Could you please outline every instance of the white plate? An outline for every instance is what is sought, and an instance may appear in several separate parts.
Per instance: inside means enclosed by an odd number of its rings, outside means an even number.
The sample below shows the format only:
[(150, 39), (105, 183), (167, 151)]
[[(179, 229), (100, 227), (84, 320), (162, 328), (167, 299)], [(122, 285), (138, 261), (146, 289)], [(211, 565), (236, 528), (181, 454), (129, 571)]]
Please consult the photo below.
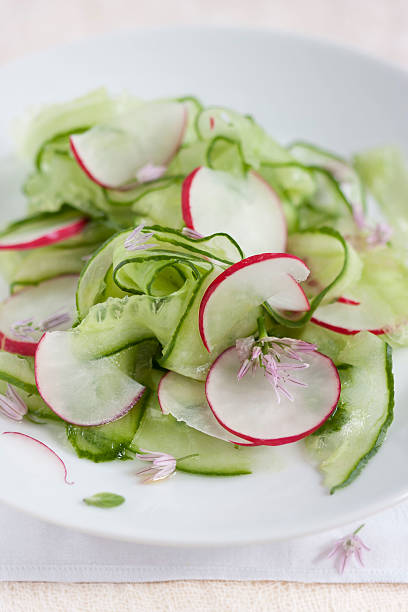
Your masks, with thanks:
[[(373, 59), (328, 44), (282, 34), (261, 31), (188, 28), (147, 30), (106, 36), (32, 56), (4, 67), (0, 72), (2, 94), (0, 98), (0, 133), (5, 134), (12, 119), (31, 104), (67, 99), (103, 84), (115, 92), (126, 88), (143, 97), (197, 94), (206, 103), (223, 104), (254, 115), (273, 135), (285, 142), (295, 139), (308, 139), (346, 154), (358, 149), (386, 143), (396, 143), (408, 149), (408, 123), (407, 119), (408, 75)], [(302, 455), (301, 447), (295, 445), (270, 450), (267, 456), (272, 466), (252, 475), (233, 478), (212, 478), (181, 474), (155, 487), (137, 484), (134, 462), (120, 462), (96, 465), (76, 458), (66, 443), (46, 427), (24, 424), (18, 428), (45, 440), (65, 458), (75, 486), (63, 485), (60, 472), (38, 464), (32, 447), (0, 439), (0, 499), (48, 521), (94, 534), (147, 543), (186, 545), (230, 544), (282, 539), (326, 529), (363, 517), (402, 500), (408, 493), (408, 378), (408, 352), (399, 352), (395, 359), (397, 390), (396, 417), (384, 446), (354, 484), (330, 497), (320, 484), (320, 476)], [(1, 163), (1, 215), (11, 218), (23, 210), (10, 162)], [(116, 510), (104, 511), (85, 506), (80, 499), (98, 491), (112, 491), (125, 495), (127, 502)], [(0, 155), (10, 155), (11, 145), (7, 138), (0, 141)], [(10, 428), (10, 422), (0, 421), (0, 431)]]

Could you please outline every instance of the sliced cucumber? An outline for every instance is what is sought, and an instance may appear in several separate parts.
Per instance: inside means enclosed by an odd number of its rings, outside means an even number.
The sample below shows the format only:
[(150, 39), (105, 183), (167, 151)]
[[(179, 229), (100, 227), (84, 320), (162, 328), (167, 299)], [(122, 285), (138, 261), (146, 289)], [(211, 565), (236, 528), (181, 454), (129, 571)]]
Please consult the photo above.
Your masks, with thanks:
[(199, 238), (192, 238), (181, 233), (180, 231), (157, 225), (149, 227), (144, 227), (145, 231), (154, 231), (154, 240), (174, 246), (181, 247), (185, 250), (212, 260), (219, 264), (231, 265), (244, 257), (243, 253), (239, 245), (229, 234), (218, 232)]
[[(317, 231), (306, 231), (293, 234), (289, 237), (288, 251), (303, 260), (310, 269), (310, 275), (303, 285), (309, 298), (316, 296), (327, 286), (332, 285), (332, 288), (324, 296), (322, 303), (327, 303), (344, 294), (349, 286), (353, 285), (360, 279), (363, 266), (361, 259), (352, 246), (346, 242), (346, 250), (335, 235)], [(334, 285), (331, 284), (337, 279)]]
[(79, 320), (83, 319), (89, 311), (90, 308), (100, 300), (106, 287), (105, 278), (109, 270), (112, 266), (114, 250), (119, 243), (124, 240), (128, 233), (122, 232), (109, 239), (101, 246), (96, 251), (83, 269), (79, 279), (76, 297), (77, 312)]
[(24, 156), (31, 160), (42, 144), (62, 132), (68, 133), (84, 126), (89, 126), (109, 119), (115, 110), (115, 102), (108, 94), (106, 88), (98, 88), (80, 97), (65, 103), (59, 103), (43, 107), (40, 112), (25, 116), (18, 128), (17, 135), (20, 149)]
[[(11, 291), (14, 292), (24, 286), (34, 285), (58, 277), (66, 275), (78, 275), (81, 271), (85, 264), (85, 260), (93, 251), (95, 247), (91, 245), (92, 246), (78, 247), (70, 249), (65, 249), (54, 247), (46, 247), (30, 251), (18, 252), (0, 254), (1, 267), (4, 275), (10, 284)], [(13, 255), (10, 265), (4, 269), (3, 264), (4, 260), (10, 260), (10, 255)]]
[(406, 306), (408, 298), (408, 282), (407, 278), (408, 268), (403, 255), (391, 247), (387, 246), (370, 249), (360, 254), (363, 265), (361, 279), (347, 287), (344, 294), (345, 300), (319, 306), (312, 317), (315, 322), (340, 333), (351, 334), (366, 330), (378, 334), (388, 333), (392, 338), (394, 342), (404, 344), (407, 340), (405, 336), (406, 322)]
[(42, 421), (44, 419), (58, 422), (62, 422), (56, 414), (50, 410), (50, 408), (46, 405), (38, 394), (37, 390), (35, 388), (35, 392), (29, 392), (24, 389), (24, 382), (20, 379), (15, 379), (15, 381), (9, 382), (1, 373), (0, 378), (0, 394), (6, 394), (8, 384), (12, 384), (16, 389), (17, 392), (28, 408), (28, 419), (31, 414)]
[(393, 417), (394, 395), (391, 350), (387, 344), (372, 334), (364, 332), (349, 339), (345, 347), (338, 355), (337, 361), (352, 367), (338, 368), (342, 381), (342, 392), (337, 410), (326, 423), (306, 440), (306, 446), (313, 459), (317, 462), (324, 477), (324, 483), (332, 492), (351, 483), (381, 446)]
[(29, 213), (35, 213), (45, 211), (55, 212), (67, 205), (79, 210), (87, 216), (98, 218), (104, 216), (104, 211), (110, 208), (103, 190), (85, 175), (68, 153), (60, 153), (51, 146), (42, 154), (41, 163), (41, 168), (30, 175), (24, 185), (24, 192), (28, 199)]
[(243, 440), (229, 433), (226, 429), (221, 426), (215, 418), (207, 401), (205, 391), (205, 383), (183, 376), (169, 370), (162, 378), (158, 390), (158, 398), (161, 410), (166, 415), (170, 414), (178, 421), (184, 422), (190, 427), (208, 435), (226, 441), (242, 444)]
[(309, 166), (317, 166), (329, 171), (338, 182), (344, 195), (349, 199), (353, 206), (357, 207), (364, 210), (366, 206), (365, 190), (362, 182), (359, 176), (351, 164), (344, 159), (331, 152), (318, 147), (310, 143), (298, 141), (292, 144), (289, 148), (290, 153), (298, 160), (302, 163)]
[(262, 162), (284, 162), (290, 160), (291, 157), (287, 150), (275, 142), (259, 125), (254, 122), (252, 118), (226, 108), (218, 107), (204, 109), (197, 118), (197, 129), (200, 137), (204, 140), (210, 140), (218, 136), (222, 136), (232, 140), (240, 142), (243, 155), (247, 164), (257, 169)]
[(333, 280), (310, 300), (310, 309), (301, 316), (297, 318), (290, 318), (286, 317), (275, 307), (270, 302), (262, 304), (273, 319), (278, 323), (289, 328), (296, 328), (300, 329), (310, 321), (314, 313), (325, 297), (330, 291), (334, 290), (336, 286), (342, 279), (347, 270), (348, 262), (348, 247), (346, 242), (339, 232), (331, 228), (323, 228), (311, 229), (307, 230), (307, 234), (316, 235), (328, 236), (337, 240), (341, 246), (344, 254), (342, 266), (337, 275)]
[(0, 380), (7, 382), (25, 391), (30, 394), (34, 393), (38, 393), (35, 382), (34, 368), (34, 364), (32, 359), (28, 357), (23, 357), (3, 351), (0, 351)]
[(67, 423), (67, 438), (71, 443), (79, 457), (89, 459), (95, 462), (109, 461), (116, 459), (130, 459), (128, 448), (137, 430), (143, 411), (143, 401), (140, 401), (129, 413), (120, 419), (112, 423), (96, 427), (78, 427)]
[(197, 452), (198, 456), (181, 461), (177, 469), (188, 472), (200, 474), (230, 476), (251, 473), (251, 449), (236, 447), (229, 443), (209, 436), (191, 428), (171, 416), (162, 415), (155, 393), (150, 395), (145, 412), (131, 444), (130, 449), (136, 452), (142, 449), (169, 453), (177, 459)]

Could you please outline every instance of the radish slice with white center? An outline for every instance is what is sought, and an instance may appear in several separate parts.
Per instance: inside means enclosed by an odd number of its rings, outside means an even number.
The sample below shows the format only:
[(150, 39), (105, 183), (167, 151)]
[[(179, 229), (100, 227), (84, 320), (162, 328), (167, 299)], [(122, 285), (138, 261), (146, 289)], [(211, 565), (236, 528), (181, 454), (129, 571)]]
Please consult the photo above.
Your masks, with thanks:
[(304, 360), (308, 367), (295, 370), (295, 378), (307, 387), (287, 382), (287, 387), (293, 397), (293, 402), (281, 393), (280, 403), (273, 387), (264, 374), (264, 370), (260, 367), (238, 380), (237, 375), (241, 364), (235, 347), (231, 347), (222, 353), (214, 362), (207, 377), (206, 386), (207, 400), (216, 419), (227, 431), (258, 445), (280, 445), (294, 442), (310, 434), (321, 426), (335, 410), (339, 399), (341, 386), (337, 370), (332, 361), (326, 356), (315, 351), (308, 353)]
[[(167, 166), (181, 145), (187, 122), (187, 110), (184, 104), (176, 102), (161, 102), (145, 104), (117, 118), (110, 125), (98, 125), (81, 134), (75, 134), (70, 137), (71, 150), (79, 165), (92, 181), (104, 187), (114, 189), (134, 187), (134, 182), (144, 182), (146, 173), (144, 169), (149, 168), (150, 174), (152, 170)], [(131, 181), (132, 185), (126, 185)]]
[(6, 431), (1, 433), (2, 435), (15, 436), (21, 439), (37, 445), (41, 449), (46, 451), (56, 459), (58, 460), (62, 467), (64, 471), (64, 479), (65, 483), (73, 486), (74, 482), (68, 480), (68, 473), (66, 465), (62, 458), (52, 449), (48, 445), (41, 441), (37, 439), (22, 432), (12, 431)]
[(88, 222), (87, 218), (79, 217), (74, 218), (69, 218), (51, 220), (47, 223), (39, 221), (27, 222), (16, 225), (16, 227), (5, 231), (0, 237), (0, 250), (24, 250), (48, 246), (67, 239), (76, 235), (81, 232), (84, 227)]
[(367, 306), (367, 302), (341, 298), (334, 303), (322, 305), (315, 312), (311, 322), (330, 330), (346, 335), (354, 335), (362, 331), (369, 331), (376, 335), (381, 335), (387, 333), (387, 330), (392, 330), (392, 318), (388, 317), (386, 311)]
[(47, 332), (42, 338), (38, 346), (35, 357), (35, 374), (37, 387), (42, 398), (59, 417), (72, 424), (82, 426), (95, 426), (105, 424), (116, 420), (128, 413), (144, 393), (146, 388), (122, 371), (119, 365), (119, 354), (92, 360), (82, 360), (75, 354), (74, 333), (66, 332)]
[(227, 172), (214, 170), (206, 167), (198, 167), (184, 180), (182, 194), (182, 207), (183, 217), (187, 227), (205, 236), (218, 232), (226, 232), (234, 238), (247, 256), (265, 252), (284, 252), (286, 248), (287, 232), (286, 220), (278, 195), (262, 177), (252, 170), (244, 177), (237, 177)]
[(234, 264), (221, 273), (208, 287), (201, 301), (199, 313), (199, 331), (204, 344), (208, 351), (221, 344), (226, 333), (239, 321), (248, 316), (249, 313), (266, 301), (275, 308), (298, 311), (310, 309), (310, 305), (303, 291), (298, 282), (306, 279), (309, 273), (308, 267), (298, 258), (288, 254), (264, 253), (258, 255), (254, 255)]
[(236, 444), (242, 444), (243, 440), (226, 431), (218, 422), (215, 418), (208, 404), (205, 393), (205, 386), (203, 382), (194, 380), (170, 371), (161, 379), (158, 390), (158, 399), (162, 412), (166, 415), (170, 414), (178, 421), (184, 422), (189, 426), (210, 436), (218, 438)]
[(0, 304), (0, 349), (13, 353), (30, 356), (34, 355), (39, 341), (45, 331), (52, 329), (59, 330), (66, 330), (71, 328), (76, 316), (76, 306), (75, 299), (78, 280), (78, 275), (64, 275), (43, 282), (37, 285), (30, 286), (12, 295)]

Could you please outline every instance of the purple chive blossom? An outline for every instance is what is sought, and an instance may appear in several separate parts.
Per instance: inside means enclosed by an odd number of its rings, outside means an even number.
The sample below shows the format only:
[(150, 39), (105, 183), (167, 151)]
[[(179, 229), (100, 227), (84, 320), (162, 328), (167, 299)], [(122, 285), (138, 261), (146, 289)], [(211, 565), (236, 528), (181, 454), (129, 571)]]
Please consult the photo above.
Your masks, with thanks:
[(11, 325), (11, 330), (13, 335), (23, 340), (28, 340), (32, 339), (33, 335), (39, 330), (38, 326), (34, 324), (33, 318), (27, 318), (27, 319), (16, 321)]
[(354, 206), (353, 213), (354, 220), (358, 228), (363, 235), (367, 244), (373, 247), (378, 246), (384, 246), (390, 239), (393, 233), (392, 228), (386, 223), (380, 222), (373, 226), (369, 224), (365, 218), (362, 208), (359, 206)]
[(56, 312), (40, 323), (40, 327), (41, 331), (48, 331), (55, 328), (60, 326), (70, 321), (71, 319), (70, 315), (65, 311), (56, 311)]
[[(309, 364), (303, 362), (303, 355), (317, 350), (317, 346), (300, 340), (265, 336), (256, 341), (253, 336), (236, 340), (236, 348), (241, 364), (237, 376), (240, 381), (249, 371), (254, 372), (258, 366), (263, 368), (265, 376), (274, 388), (279, 403), (281, 399), (281, 394), (287, 397), (290, 401), (294, 401), (294, 397), (286, 387), (289, 383), (304, 387), (308, 385), (294, 377), (294, 371), (307, 368)], [(288, 359), (295, 361), (295, 363), (286, 361), (281, 360)]]
[(184, 227), (181, 231), (183, 235), (189, 238), (194, 239), (199, 239), (203, 238), (203, 235), (190, 228), (186, 227)]
[(171, 476), (175, 472), (178, 462), (184, 461), (186, 459), (198, 456), (197, 452), (177, 459), (169, 454), (158, 452), (154, 452), (143, 449), (139, 449), (143, 452), (135, 454), (141, 461), (151, 462), (151, 466), (140, 470), (135, 474), (143, 476), (142, 483), (147, 484), (163, 480)]
[(137, 181), (140, 183), (150, 182), (159, 178), (165, 173), (167, 169), (166, 166), (157, 166), (148, 162), (146, 165), (140, 168), (136, 174)]
[(393, 233), (392, 229), (387, 223), (381, 222), (383, 223), (377, 223), (374, 228), (372, 228), (371, 232), (367, 238), (367, 243), (373, 246), (384, 246), (390, 239)]
[(157, 244), (145, 244), (150, 240), (154, 234), (153, 232), (142, 233), (145, 224), (141, 224), (136, 227), (126, 239), (124, 243), (125, 249), (130, 251), (145, 250), (157, 246)]
[(362, 524), (352, 533), (338, 540), (333, 548), (328, 554), (328, 558), (331, 558), (338, 554), (339, 558), (339, 572), (342, 574), (350, 558), (356, 557), (362, 567), (364, 565), (362, 555), (363, 549), (370, 550), (357, 534), (365, 526)]
[(24, 320), (14, 322), (11, 327), (13, 334), (21, 339), (26, 341), (32, 340), (38, 332), (45, 332), (60, 326), (70, 321), (71, 317), (67, 312), (59, 310), (52, 314), (47, 318), (37, 324), (34, 321), (32, 317)]
[(142, 453), (136, 453), (137, 458), (143, 461), (152, 463), (151, 467), (144, 468), (135, 473), (144, 477), (142, 482), (146, 484), (156, 482), (167, 478), (175, 472), (177, 461), (172, 455), (158, 452), (152, 452), (141, 448)]
[(362, 230), (365, 229), (366, 225), (366, 221), (362, 207), (360, 206), (355, 205), (353, 208), (353, 217), (358, 229)]
[(28, 410), (26, 404), (19, 395), (9, 383), (7, 386), (6, 394), (0, 394), (0, 414), (9, 418), (14, 421), (22, 421), (23, 417), (27, 414)]

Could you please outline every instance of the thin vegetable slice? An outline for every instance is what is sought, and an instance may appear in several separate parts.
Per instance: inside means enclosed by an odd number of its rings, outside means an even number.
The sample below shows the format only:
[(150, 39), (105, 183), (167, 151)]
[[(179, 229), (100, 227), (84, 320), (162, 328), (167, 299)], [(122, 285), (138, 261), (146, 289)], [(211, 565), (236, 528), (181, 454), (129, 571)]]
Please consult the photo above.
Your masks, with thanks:
[(71, 327), (75, 318), (75, 295), (78, 279), (77, 275), (66, 275), (45, 281), (39, 284), (28, 287), (12, 295), (0, 304), (0, 332), (1, 346), (4, 350), (22, 355), (34, 355), (39, 341), (44, 332), (50, 329), (66, 330)]
[[(75, 134), (70, 137), (71, 149), (79, 165), (91, 180), (104, 187), (110, 188), (133, 187), (135, 183), (145, 181), (146, 168), (159, 168), (167, 165), (177, 151), (182, 141), (187, 119), (186, 107), (177, 101), (145, 104), (128, 113), (118, 117), (107, 125), (99, 125), (84, 133)], [(159, 176), (152, 176), (151, 180)]]
[(253, 443), (275, 446), (294, 442), (310, 434), (321, 426), (335, 410), (340, 394), (340, 380), (335, 366), (327, 356), (317, 352), (311, 352), (303, 359), (307, 366), (301, 365), (295, 371), (296, 379), (300, 384), (292, 384), (290, 388), (292, 399), (283, 394), (278, 397), (261, 367), (256, 368), (252, 375), (248, 375), (238, 380), (237, 375), (241, 366), (236, 348), (232, 347), (221, 353), (212, 366), (206, 379), (206, 397), (213, 413), (220, 425), (230, 432)]
[(348, 339), (346, 346), (338, 354), (337, 360), (348, 365), (346, 369), (340, 370), (342, 381), (342, 392), (337, 412), (317, 431), (307, 439), (306, 446), (312, 458), (317, 461), (324, 478), (324, 483), (332, 492), (351, 483), (375, 454), (383, 443), (387, 430), (393, 419), (394, 390), (391, 349), (384, 341), (370, 333), (365, 332)]
[(43, 337), (36, 352), (35, 365), (36, 383), (41, 396), (51, 409), (64, 420), (75, 425), (90, 426), (102, 425), (116, 420), (127, 414), (143, 395), (146, 388), (131, 377), (133, 363), (132, 359), (133, 351), (137, 351), (137, 346), (112, 356), (93, 360), (80, 359), (75, 355), (74, 332), (48, 332)]
[(243, 440), (226, 431), (216, 420), (208, 404), (205, 393), (205, 387), (204, 383), (186, 377), (171, 371), (170, 371), (161, 379), (158, 390), (158, 398), (161, 409), (164, 415), (170, 414), (177, 420), (185, 423), (192, 428), (210, 436), (226, 441), (241, 444)]
[(47, 246), (66, 240), (80, 233), (88, 222), (86, 218), (63, 213), (54, 215), (40, 215), (27, 218), (13, 223), (0, 234), (0, 250), (24, 250)]
[(208, 287), (201, 301), (199, 315), (199, 327), (201, 338), (208, 351), (219, 343), (229, 330), (238, 321), (248, 317), (248, 313), (255, 312), (256, 317), (256, 308), (266, 301), (272, 306), (279, 309), (284, 307), (288, 310), (299, 311), (308, 310), (309, 306), (308, 300), (298, 282), (306, 279), (309, 273), (307, 266), (297, 257), (287, 254), (265, 253), (249, 257), (233, 265), (219, 275)]
[(220, 230), (226, 232), (235, 238), (247, 256), (264, 252), (284, 252), (286, 248), (287, 229), (285, 217), (278, 195), (257, 172), (251, 171), (244, 177), (238, 177), (226, 172), (213, 170), (205, 167), (199, 167), (184, 180), (182, 196), (183, 217), (187, 226), (205, 236)]

